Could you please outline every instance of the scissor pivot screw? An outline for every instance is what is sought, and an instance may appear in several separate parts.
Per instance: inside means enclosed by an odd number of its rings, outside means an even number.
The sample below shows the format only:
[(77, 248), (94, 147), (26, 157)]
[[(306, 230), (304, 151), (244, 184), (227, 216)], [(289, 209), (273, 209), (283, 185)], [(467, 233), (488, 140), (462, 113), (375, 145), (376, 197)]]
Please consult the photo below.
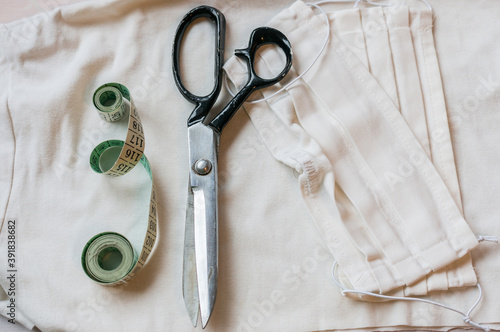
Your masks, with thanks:
[(206, 159), (200, 159), (196, 161), (193, 168), (195, 172), (199, 175), (205, 175), (209, 174), (212, 168), (212, 165), (210, 161)]

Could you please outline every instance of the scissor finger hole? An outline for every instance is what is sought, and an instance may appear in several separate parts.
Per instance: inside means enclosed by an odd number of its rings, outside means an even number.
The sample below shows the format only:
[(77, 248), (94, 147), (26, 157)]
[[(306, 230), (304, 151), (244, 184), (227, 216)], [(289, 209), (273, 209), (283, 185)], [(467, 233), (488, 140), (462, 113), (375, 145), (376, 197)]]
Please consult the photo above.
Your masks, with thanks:
[[(214, 47), (216, 32), (216, 27), (213, 21), (208, 18), (202, 17), (197, 19), (187, 27), (181, 42), (179, 55), (180, 73), (182, 82), (185, 88), (193, 94), (199, 96), (204, 96), (209, 94), (212, 90), (215, 83), (214, 73), (215, 69), (215, 59), (216, 55), (214, 51)], [(190, 70), (194, 68), (199, 70)]]
[(264, 79), (274, 79), (282, 72), (286, 65), (286, 56), (283, 50), (279, 47), (271, 43), (260, 45), (256, 51), (253, 64), (255, 73), (259, 78)]

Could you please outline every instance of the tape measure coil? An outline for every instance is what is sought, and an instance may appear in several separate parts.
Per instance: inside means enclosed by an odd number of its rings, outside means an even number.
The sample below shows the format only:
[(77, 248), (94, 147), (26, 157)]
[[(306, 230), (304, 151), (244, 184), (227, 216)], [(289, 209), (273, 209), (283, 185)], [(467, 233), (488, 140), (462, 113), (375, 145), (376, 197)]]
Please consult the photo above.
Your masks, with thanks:
[(93, 95), (93, 102), (101, 118), (106, 121), (113, 122), (120, 120), (128, 111), (129, 117), (127, 132), (125, 141), (119, 140), (107, 140), (97, 145), (90, 154), (90, 166), (97, 173), (115, 177), (124, 175), (133, 169), (140, 162), (147, 172), (152, 182), (147, 230), (143, 245), (138, 254), (130, 242), (121, 234), (114, 232), (104, 232), (96, 235), (88, 241), (82, 252), (81, 261), (84, 272), (93, 280), (104, 285), (117, 285), (127, 282), (146, 264), (155, 245), (157, 236), (157, 225), (156, 196), (151, 168), (148, 160), (144, 154), (145, 140), (141, 121), (128, 89), (119, 83), (107, 83), (98, 88)]

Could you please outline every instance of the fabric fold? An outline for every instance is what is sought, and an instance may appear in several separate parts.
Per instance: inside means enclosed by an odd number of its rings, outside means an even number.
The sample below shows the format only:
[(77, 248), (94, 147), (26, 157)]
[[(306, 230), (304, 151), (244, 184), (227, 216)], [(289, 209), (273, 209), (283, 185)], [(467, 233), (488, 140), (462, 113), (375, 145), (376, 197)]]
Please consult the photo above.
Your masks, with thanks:
[[(2, 223), (0, 223), (0, 231), (2, 230), (6, 215), (5, 216), (12, 186), (14, 167), (15, 141), (12, 125), (12, 120), (8, 108), (8, 101), (10, 85), (10, 63), (6, 56), (0, 57), (0, 85), (3, 89), (0, 89), (0, 116), (2, 120), (0, 123), (0, 131), (2, 134), (2, 143), (0, 147), (0, 157), (2, 161), (2, 169), (0, 172), (0, 179), (1, 187), (0, 194), (0, 203), (2, 214)], [(4, 40), (2, 34), (0, 34), (0, 48), (7, 49), (8, 45)], [(3, 27), (0, 27), (0, 32), (2, 31)]]

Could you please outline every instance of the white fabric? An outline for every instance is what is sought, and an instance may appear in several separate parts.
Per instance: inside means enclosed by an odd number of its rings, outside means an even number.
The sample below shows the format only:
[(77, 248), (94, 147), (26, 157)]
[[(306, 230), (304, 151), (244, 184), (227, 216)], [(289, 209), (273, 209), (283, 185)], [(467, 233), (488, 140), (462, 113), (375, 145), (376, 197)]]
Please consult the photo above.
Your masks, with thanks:
[[(384, 9), (379, 7), (357, 10), (336, 11), (331, 14), (333, 32), (357, 57), (370, 72), (396, 106), (440, 174), (461, 211), (462, 207), (447, 118), (439, 67), (437, 60), (432, 33), (432, 13), (426, 8), (422, 11), (414, 7), (405, 7), (391, 6)], [(446, 269), (432, 273), (429, 278), (405, 288), (405, 293), (409, 295), (421, 295), (433, 290), (475, 284), (476, 278), (474, 274), (470, 254), (452, 265), (452, 270), (448, 274)], [(401, 179), (400, 174), (387, 174), (386, 180), (390, 175), (397, 184)]]
[[(287, 89), (287, 93), (263, 103), (252, 104), (245, 108), (265, 143), (276, 158), (298, 171), (301, 191), (324, 241), (355, 289), (385, 293), (402, 286), (409, 286), (426, 276), (429, 272), (438, 270), (462, 257), (478, 243), (443, 181), (422, 146), (428, 137), (421, 87), (428, 83), (419, 80), (410, 32), (408, 7), (399, 7), (385, 11), (400, 103), (401, 116), (394, 104), (368, 70), (367, 52), (359, 46), (345, 47), (364, 39), (359, 18), (365, 10), (356, 9), (337, 12), (331, 19), (330, 26), (334, 28), (329, 45), (314, 68), (301, 79)], [(273, 19), (271, 24), (285, 33), (294, 47), (294, 69), (301, 73), (321, 47), (321, 27), (327, 27), (304, 3), (298, 2)], [(246, 66), (236, 56), (226, 64), (226, 71), (237, 87), (245, 82)], [(262, 52), (260, 64), (272, 73), (278, 74), (282, 66), (279, 56), (271, 49)], [(277, 135), (267, 135), (268, 123), (281, 121), (284, 129)], [(466, 284), (475, 284), (476, 279), (471, 266), (470, 278), (460, 278)], [(347, 36), (347, 43), (342, 42), (335, 31)], [(427, 45), (423, 52), (434, 53), (433, 45)], [(440, 282), (447, 286), (447, 274), (443, 273)], [(438, 129), (449, 134), (448, 126)], [(437, 85), (431, 80), (427, 90)], [(414, 127), (409, 128), (405, 120)]]
[[(193, 107), (181, 97), (173, 83), (170, 68), (171, 43), (178, 21), (190, 9), (200, 3), (189, 1), (123, 1), (92, 1), (45, 12), (31, 18), (0, 26), (0, 123), (3, 142), (0, 149), (2, 164), (0, 171), (2, 214), (18, 220), (18, 270), (17, 319), (28, 327), (35, 325), (43, 331), (81, 331), (194, 330), (185, 311), (181, 290), (183, 226), (187, 177), (187, 150), (185, 122)], [(222, 134), (220, 161), (220, 278), (216, 307), (207, 330), (268, 331), (349, 329), (397, 329), (400, 325), (427, 330), (466, 325), (456, 315), (419, 304), (386, 303), (382, 304), (362, 303), (342, 297), (330, 278), (331, 258), (317, 235), (292, 173), (269, 153), (246, 114), (239, 111)], [(498, 22), (500, 8), (496, 2), (443, 1), (432, 3), (435, 13), (435, 36), (466, 218), (475, 234), (499, 235), (498, 211), (497, 141), (500, 70), (495, 64), (500, 55), (495, 39), (500, 33)], [(108, 138), (121, 138), (124, 132), (121, 126), (107, 125), (95, 114), (90, 99), (94, 88), (107, 81), (118, 81), (129, 87), (140, 112), (146, 135), (146, 154), (151, 163), (158, 190), (160, 229), (159, 245), (149, 265), (124, 287), (104, 289), (85, 276), (79, 262), (81, 251), (87, 238), (101, 230), (123, 231), (132, 240), (140, 238), (141, 223), (148, 193), (147, 175), (139, 168), (125, 178), (111, 180), (93, 173), (88, 164), (88, 155), (96, 143)], [(206, 2), (222, 10), (227, 20), (226, 58), (234, 48), (245, 47), (252, 28), (263, 25), (279, 12), (291, 5), (288, 1), (227, 2), (214, 0)], [(498, 247), (482, 243), (473, 253), (474, 265), (486, 295), (474, 320), (499, 327)], [(476, 295), (474, 289), (457, 290), (432, 294), (435, 299), (464, 309), (470, 306)], [(5, 251), (5, 234), (3, 226), (0, 235), (0, 286), (6, 288)], [(202, 72), (206, 63), (193, 55), (184, 65), (192, 71)], [(193, 44), (212, 53), (212, 39), (200, 37)], [(270, 136), (280, 128), (277, 122), (268, 124)], [(0, 307), (5, 311), (6, 297), (0, 294)]]

